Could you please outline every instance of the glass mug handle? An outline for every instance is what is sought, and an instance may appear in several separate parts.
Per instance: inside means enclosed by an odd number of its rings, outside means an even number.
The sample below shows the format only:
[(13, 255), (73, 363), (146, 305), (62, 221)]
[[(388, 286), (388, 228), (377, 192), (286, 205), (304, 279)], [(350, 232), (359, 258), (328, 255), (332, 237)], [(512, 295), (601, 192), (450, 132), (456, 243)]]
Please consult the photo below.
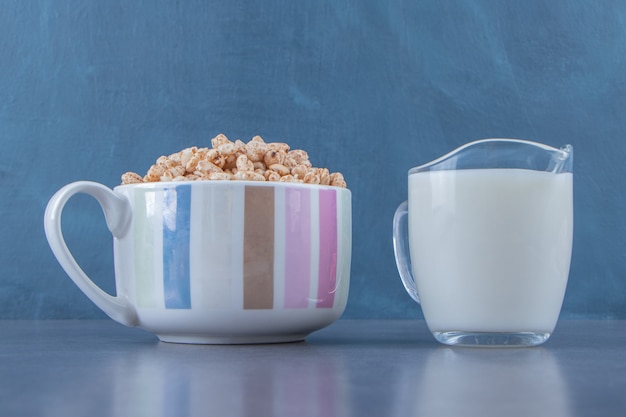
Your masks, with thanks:
[(119, 296), (111, 296), (96, 285), (79, 266), (69, 250), (63, 237), (61, 225), (61, 217), (65, 205), (72, 196), (78, 193), (85, 193), (95, 198), (103, 209), (107, 225), (112, 234), (117, 238), (123, 237), (128, 231), (132, 214), (132, 209), (127, 199), (115, 193), (105, 186), (94, 182), (84, 181), (78, 181), (67, 185), (56, 192), (47, 205), (44, 217), (44, 225), (46, 237), (55, 256), (65, 271), (83, 293), (112, 319), (128, 326), (135, 326), (138, 322), (136, 311), (127, 299)]
[(393, 220), (393, 245), (396, 264), (401, 279), (405, 289), (412, 299), (419, 303), (420, 301), (412, 271), (409, 248), (408, 231), (408, 203), (405, 201), (398, 206), (395, 212)]

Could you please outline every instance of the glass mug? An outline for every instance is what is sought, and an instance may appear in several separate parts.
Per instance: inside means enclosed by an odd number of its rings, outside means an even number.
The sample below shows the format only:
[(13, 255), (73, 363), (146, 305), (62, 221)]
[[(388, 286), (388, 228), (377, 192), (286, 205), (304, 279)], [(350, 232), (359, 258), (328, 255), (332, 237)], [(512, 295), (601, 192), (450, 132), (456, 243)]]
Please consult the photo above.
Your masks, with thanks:
[(410, 169), (408, 173), (408, 199), (397, 208), (393, 222), (393, 240), (395, 257), (400, 276), (407, 292), (421, 306), (427, 326), (438, 342), (449, 345), (502, 346), (532, 346), (544, 343), (553, 332), (562, 306), (570, 268), (573, 233), (573, 149), (569, 144), (559, 149), (533, 142), (511, 139), (486, 139), (469, 143), (429, 163)]

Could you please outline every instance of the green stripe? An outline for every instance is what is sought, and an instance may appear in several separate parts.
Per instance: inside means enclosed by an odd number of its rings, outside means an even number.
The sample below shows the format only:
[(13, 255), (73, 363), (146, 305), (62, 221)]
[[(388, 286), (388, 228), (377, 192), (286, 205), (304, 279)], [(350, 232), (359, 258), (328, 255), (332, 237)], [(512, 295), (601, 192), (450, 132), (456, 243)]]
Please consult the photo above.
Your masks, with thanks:
[(154, 191), (145, 191), (140, 189), (136, 189), (134, 194), (135, 206), (135, 215), (133, 216), (134, 230), (134, 253), (136, 285), (136, 302), (138, 307), (157, 307), (155, 292), (154, 271), (154, 227), (151, 221), (154, 217), (155, 195)]

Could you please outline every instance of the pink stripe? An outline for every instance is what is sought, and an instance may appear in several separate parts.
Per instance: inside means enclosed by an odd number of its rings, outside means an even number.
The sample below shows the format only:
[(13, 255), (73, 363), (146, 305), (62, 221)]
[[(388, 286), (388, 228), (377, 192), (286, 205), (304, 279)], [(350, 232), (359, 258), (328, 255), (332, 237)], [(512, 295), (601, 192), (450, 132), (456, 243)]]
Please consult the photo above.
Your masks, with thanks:
[(334, 294), (336, 287), (337, 253), (337, 211), (336, 190), (319, 190), (320, 246), (318, 296), (317, 307), (332, 307), (334, 302)]
[(310, 284), (311, 220), (310, 190), (306, 189), (286, 188), (285, 193), (285, 222), (285, 247), (286, 251), (285, 272), (285, 308), (307, 308), (308, 306)]

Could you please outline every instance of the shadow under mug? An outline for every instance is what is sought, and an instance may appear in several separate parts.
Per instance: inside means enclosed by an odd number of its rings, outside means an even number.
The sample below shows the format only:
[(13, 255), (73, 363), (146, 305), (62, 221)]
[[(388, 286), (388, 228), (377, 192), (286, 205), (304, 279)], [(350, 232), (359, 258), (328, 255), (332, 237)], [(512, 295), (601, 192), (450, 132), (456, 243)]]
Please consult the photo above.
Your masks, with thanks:
[[(200, 181), (121, 185), (112, 190), (101, 184), (83, 181), (66, 185), (51, 198), (45, 213), (45, 230), (51, 249), (64, 270), (82, 291), (111, 318), (125, 325), (138, 326), (155, 334), (163, 341), (186, 343), (263, 343), (297, 341), (337, 320), (345, 309), (348, 295), (351, 257), (351, 194), (348, 189), (314, 185), (233, 181)], [(116, 295), (112, 296), (100, 289), (82, 270), (70, 253), (61, 232), (61, 215), (66, 202), (77, 192), (93, 196), (102, 206), (108, 226), (114, 237), (114, 254)]]
[(393, 239), (397, 266), (406, 291), (421, 306), (427, 326), (438, 341), (450, 345), (499, 346), (534, 346), (545, 342), (554, 330), (562, 305), (570, 267), (573, 231), (573, 198), (572, 149), (569, 145), (558, 149), (534, 142), (510, 139), (488, 139), (470, 143), (430, 163), (411, 169), (408, 174), (408, 199), (399, 206), (393, 219)]

